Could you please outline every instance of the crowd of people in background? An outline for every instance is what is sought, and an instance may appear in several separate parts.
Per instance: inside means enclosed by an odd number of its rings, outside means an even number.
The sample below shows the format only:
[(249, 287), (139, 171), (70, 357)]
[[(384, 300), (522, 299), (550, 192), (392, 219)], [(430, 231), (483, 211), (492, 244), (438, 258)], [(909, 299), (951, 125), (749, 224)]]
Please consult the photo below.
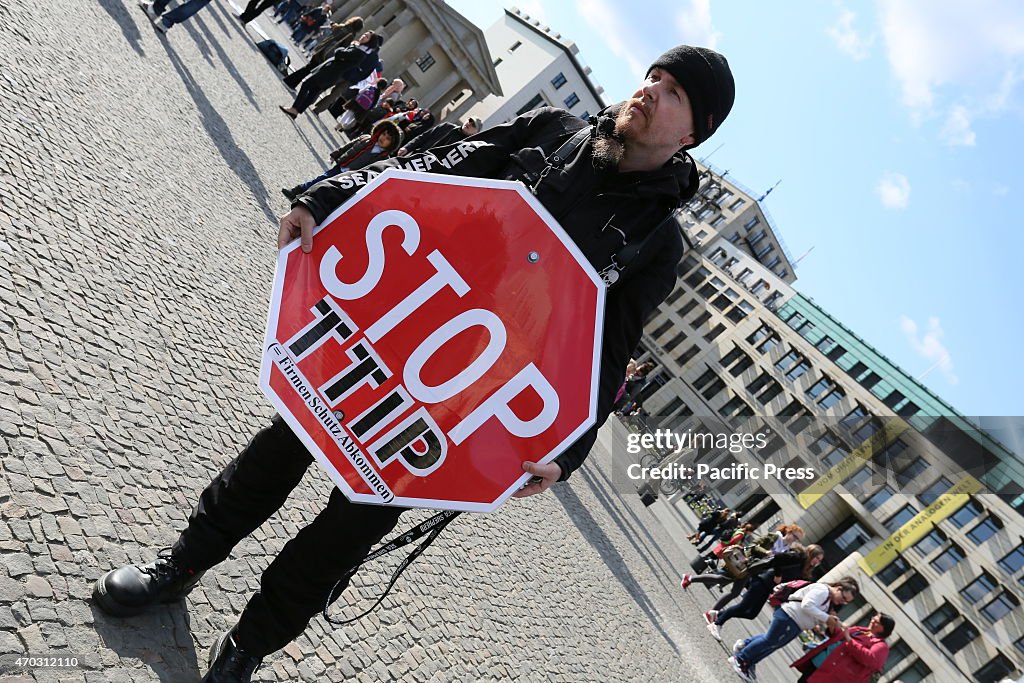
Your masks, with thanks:
[(800, 636), (806, 652), (790, 665), (800, 673), (799, 683), (871, 683), (884, 669), (889, 650), (886, 640), (896, 625), (889, 614), (875, 613), (866, 626), (844, 626), (837, 613), (839, 609), (857, 599), (861, 588), (854, 577), (845, 576), (831, 582), (821, 581), (819, 571), (826, 554), (820, 545), (805, 544), (806, 534), (798, 524), (783, 524), (766, 534), (758, 536), (753, 523), (743, 523), (736, 512), (718, 505), (705, 489), (683, 496), (690, 506), (704, 512), (694, 532), (687, 537), (701, 553), (691, 564), (695, 572), (684, 574), (679, 585), (686, 591), (695, 583), (718, 588), (724, 593), (702, 616), (712, 637), (722, 641), (722, 627), (732, 619), (754, 620), (767, 604), (773, 612), (770, 625), (764, 633), (735, 641), (729, 663), (743, 681), (755, 682), (757, 664)]
[[(399, 78), (384, 78), (384, 66), (378, 55), (385, 37), (375, 30), (367, 30), (363, 17), (351, 17), (338, 22), (331, 2), (310, 2), (306, 0), (250, 0), (237, 18), (245, 25), (273, 7), (272, 19), (288, 28), (291, 40), (307, 56), (307, 64), (295, 69), (288, 69), (288, 49), (273, 40), (262, 41), (259, 48), (282, 71), (284, 84), (297, 93), (289, 106), (279, 105), (280, 110), (293, 120), (309, 110), (317, 115), (327, 112), (336, 119), (335, 130), (344, 134), (349, 141), (330, 154), (332, 165), (322, 175), (281, 191), (290, 200), (321, 180), (394, 156), (404, 156), (455, 143), (483, 130), (481, 119), (473, 117), (461, 123), (444, 122), (437, 126), (434, 114), (412, 97), (404, 98), (406, 84)], [(165, 11), (170, 0), (140, 0), (138, 4), (157, 29), (163, 32), (189, 18), (208, 4), (211, 0), (188, 0), (170, 12)]]

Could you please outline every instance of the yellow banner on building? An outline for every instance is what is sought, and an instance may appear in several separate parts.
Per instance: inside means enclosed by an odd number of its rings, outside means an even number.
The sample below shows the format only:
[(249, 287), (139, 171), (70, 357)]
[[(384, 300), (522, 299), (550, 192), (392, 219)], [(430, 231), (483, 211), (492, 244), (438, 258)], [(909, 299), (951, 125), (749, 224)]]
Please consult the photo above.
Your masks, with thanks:
[(898, 418), (889, 418), (885, 420), (883, 428), (877, 432), (855, 449), (846, 457), (797, 495), (797, 500), (804, 509), (808, 509), (836, 486), (848, 478), (874, 456), (910, 427), (906, 422)]
[(872, 576), (896, 559), (898, 555), (928, 534), (934, 525), (952, 514), (966, 503), (971, 495), (980, 491), (983, 487), (981, 483), (971, 476), (967, 475), (944, 493), (925, 509), (904, 524), (885, 541), (859, 560), (860, 567), (867, 575)]

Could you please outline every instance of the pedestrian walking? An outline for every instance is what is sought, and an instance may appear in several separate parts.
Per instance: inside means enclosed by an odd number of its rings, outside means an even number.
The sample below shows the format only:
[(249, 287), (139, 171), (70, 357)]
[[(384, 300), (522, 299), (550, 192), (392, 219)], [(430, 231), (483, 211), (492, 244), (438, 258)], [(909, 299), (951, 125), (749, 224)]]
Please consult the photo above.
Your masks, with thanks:
[(716, 639), (721, 640), (721, 628), (729, 619), (738, 618), (752, 620), (759, 614), (777, 585), (799, 580), (811, 582), (815, 569), (824, 560), (824, 552), (820, 545), (812, 544), (805, 547), (796, 544), (786, 550), (750, 564), (747, 568), (747, 581), (738, 588), (745, 589), (736, 605), (726, 606), (738, 596), (740, 590), (734, 590), (722, 596), (703, 616), (709, 631)]
[(353, 17), (341, 24), (332, 24), (328, 35), (312, 50), (309, 60), (306, 65), (290, 73), (284, 80), (285, 84), (294, 89), (315, 69), (334, 55), (335, 50), (350, 45), (355, 39), (358, 33), (363, 29), (364, 23), (361, 17)]
[(295, 99), (290, 107), (278, 107), (291, 118), (295, 119), (309, 107), (323, 91), (335, 84), (348, 84), (357, 83), (371, 73), (378, 62), (378, 53), (384, 39), (372, 31), (365, 31), (354, 45), (337, 49), (333, 56), (314, 69), (302, 83)]
[(836, 629), (827, 640), (790, 665), (802, 673), (797, 683), (869, 683), (873, 676), (883, 671), (889, 654), (889, 647), (885, 641), (892, 633), (895, 627), (895, 620), (887, 614), (880, 612), (873, 616), (867, 627), (855, 626)]
[[(525, 462), (522, 469), (533, 477), (515, 496), (523, 498), (544, 492), (580, 467), (596, 440), (599, 426), (606, 420), (632, 350), (640, 343), (644, 321), (675, 287), (677, 268), (684, 254), (683, 241), (673, 216), (680, 205), (695, 195), (699, 185), (697, 165), (687, 152), (710, 137), (728, 115), (734, 99), (733, 78), (726, 59), (712, 50), (679, 45), (653, 62), (642, 85), (625, 101), (605, 108), (590, 123), (562, 109), (540, 108), (476, 135), (473, 145), (456, 145), (399, 159), (389, 159), (321, 181), (295, 199), (292, 210), (280, 219), (279, 248), (297, 239), (303, 252), (311, 251), (314, 228), (371, 179), (388, 168), (413, 168), (479, 178), (524, 182), (607, 283), (595, 424), (548, 464)], [(100, 578), (94, 588), (94, 601), (107, 613), (128, 616), (155, 604), (182, 599), (205, 572), (227, 557), (233, 547), (280, 508), (314, 458), (282, 419), (276, 416), (204, 490), (177, 542), (147, 565), (116, 568)], [(288, 542), (262, 575), (259, 591), (252, 596), (235, 625), (215, 643), (205, 683), (248, 682), (265, 656), (287, 645), (325, 605), (337, 599), (374, 544), (396, 526), (403, 508), (352, 503), (336, 488), (322, 513)]]
[(796, 638), (801, 631), (810, 629), (819, 624), (825, 624), (831, 629), (840, 628), (841, 624), (837, 616), (831, 612), (833, 606), (841, 606), (852, 602), (859, 594), (859, 584), (851, 577), (845, 577), (834, 583), (814, 583), (803, 587), (784, 598), (780, 607), (775, 610), (771, 623), (765, 633), (735, 642), (733, 649), (734, 654), (728, 661), (743, 680), (752, 683), (756, 680), (756, 665), (761, 661)]
[(275, 0), (249, 0), (244, 10), (236, 17), (244, 24), (248, 23), (254, 20), (265, 11), (276, 4)]
[(188, 0), (169, 12), (164, 12), (171, 0), (156, 0), (152, 1), (140, 0), (138, 3), (158, 31), (165, 33), (176, 24), (184, 22), (209, 4), (212, 0)]

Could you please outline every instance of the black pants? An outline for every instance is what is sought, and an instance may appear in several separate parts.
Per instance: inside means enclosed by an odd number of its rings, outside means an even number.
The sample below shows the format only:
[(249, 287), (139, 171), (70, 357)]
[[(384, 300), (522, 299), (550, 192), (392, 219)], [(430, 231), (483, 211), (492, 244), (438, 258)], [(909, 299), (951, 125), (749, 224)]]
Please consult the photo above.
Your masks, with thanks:
[(749, 579), (745, 576), (744, 578), (733, 581), (729, 592), (724, 594), (717, 600), (712, 609), (716, 611), (720, 610), (739, 595), (748, 583)]
[(769, 571), (758, 575), (751, 579), (747, 585), (747, 589), (739, 603), (719, 611), (715, 624), (721, 626), (731, 618), (754, 619), (767, 601), (774, 587), (774, 573)]
[(331, 68), (332, 64), (329, 60), (313, 71), (311, 75), (302, 82), (292, 107), (300, 113), (304, 111), (318, 99), (319, 95), (339, 82), (340, 76)]
[(243, 12), (239, 15), (239, 19), (244, 23), (248, 23), (258, 17), (261, 13), (275, 4), (277, 0), (250, 0)]
[[(260, 590), (252, 596), (238, 622), (236, 635), (241, 647), (259, 657), (278, 650), (302, 633), (311, 618), (324, 607), (331, 588), (346, 571), (360, 563), (378, 541), (395, 527), (404, 509), (352, 503), (336, 488), (323, 511), (286, 544), (261, 577)], [(282, 419), (276, 416), (270, 426), (257, 433), (245, 449), (204, 489), (185, 529), (171, 551), (175, 560), (185, 567), (198, 571), (206, 570), (225, 559), (235, 545), (277, 511), (300, 480), (313, 458)], [(335, 599), (346, 586), (347, 582), (335, 593)]]

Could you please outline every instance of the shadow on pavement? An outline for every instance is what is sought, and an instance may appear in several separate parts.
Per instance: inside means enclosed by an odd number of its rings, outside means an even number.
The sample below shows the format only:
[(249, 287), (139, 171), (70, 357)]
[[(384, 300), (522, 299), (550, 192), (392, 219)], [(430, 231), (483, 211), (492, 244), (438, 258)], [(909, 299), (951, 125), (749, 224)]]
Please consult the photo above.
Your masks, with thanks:
[[(579, 473), (612, 519), (618, 526), (640, 556), (667, 590), (677, 590), (678, 584), (674, 579), (666, 585), (662, 577), (676, 571), (670, 558), (661, 550), (660, 545), (650, 534), (642, 520), (630, 509), (615, 503), (608, 491), (612, 484), (603, 473), (595, 468), (589, 470), (581, 468)], [(646, 540), (646, 544), (637, 543), (636, 539), (642, 537)], [(629, 515), (630, 519), (626, 519), (623, 512)], [(598, 477), (604, 480), (602, 484)]]
[[(139, 56), (145, 57), (145, 53), (141, 43), (141, 32), (137, 24), (130, 16), (131, 10), (124, 5), (120, 0), (99, 0), (98, 4), (102, 7), (119, 26), (126, 40)], [(140, 10), (135, 10), (140, 12), (140, 16), (148, 23), (148, 21)]]
[(186, 603), (182, 602), (154, 607), (151, 611), (134, 617), (120, 618), (109, 616), (94, 604), (90, 604), (94, 620), (94, 628), (105, 646), (117, 654), (124, 660), (138, 660), (152, 670), (157, 680), (167, 683), (180, 683), (184, 681), (198, 681), (202, 677), (196, 651), (196, 646), (192, 638)]
[(178, 74), (195, 104), (200, 115), (201, 123), (227, 165), (252, 192), (253, 196), (270, 222), (276, 224), (278, 220), (276, 214), (268, 202), (268, 192), (251, 160), (243, 150), (235, 141), (227, 124), (196, 82), (183, 62), (166, 41), (161, 41), (167, 53), (170, 62)]
[[(261, 111), (252, 90), (234, 65), (232, 61), (222, 48), (219, 41), (210, 31), (205, 22), (202, 14), (197, 14), (192, 21), (185, 22), (181, 25), (187, 28), (189, 34), (201, 48), (205, 45), (213, 49), (222, 63), (225, 70), (235, 81), (249, 102), (256, 111)], [(258, 50), (254, 50), (260, 59), (264, 59)], [(203, 35), (199, 36), (201, 31)]]
[(614, 545), (571, 488), (563, 485), (551, 489), (583, 536), (598, 553), (617, 580), (623, 585), (639, 607), (643, 610), (654, 627), (678, 655), (679, 650), (674, 641), (661, 626), (661, 618), (657, 610), (631, 572)]

